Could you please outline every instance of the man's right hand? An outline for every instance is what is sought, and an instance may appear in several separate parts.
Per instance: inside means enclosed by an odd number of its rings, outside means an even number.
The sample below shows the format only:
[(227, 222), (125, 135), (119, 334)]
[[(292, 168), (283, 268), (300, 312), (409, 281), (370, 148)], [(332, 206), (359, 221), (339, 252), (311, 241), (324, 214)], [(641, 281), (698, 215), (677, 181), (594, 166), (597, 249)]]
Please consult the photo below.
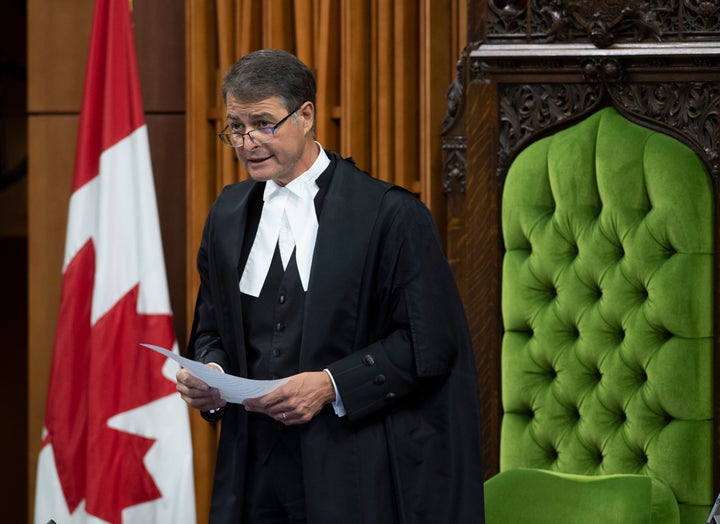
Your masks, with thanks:
[[(218, 389), (211, 387), (203, 381), (192, 375), (186, 369), (180, 369), (176, 374), (176, 389), (180, 393), (181, 397), (190, 407), (198, 409), (202, 411), (209, 411), (218, 409), (226, 405), (226, 401), (221, 398)], [(211, 368), (219, 371), (218, 366), (211, 364), (206, 364)]]

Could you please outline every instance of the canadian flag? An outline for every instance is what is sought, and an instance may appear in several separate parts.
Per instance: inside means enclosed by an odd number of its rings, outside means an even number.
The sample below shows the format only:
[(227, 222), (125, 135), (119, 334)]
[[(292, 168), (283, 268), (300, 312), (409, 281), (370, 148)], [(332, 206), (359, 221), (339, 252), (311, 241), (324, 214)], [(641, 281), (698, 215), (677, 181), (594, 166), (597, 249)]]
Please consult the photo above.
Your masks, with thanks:
[(175, 364), (158, 354), (141, 347), (140, 342), (178, 349), (173, 331), (146, 126), (144, 119), (128, 0), (96, 0), (81, 114), (65, 247), (61, 301), (55, 339), (42, 445), (38, 460), (34, 522), (81, 523), (195, 523), (195, 507), (191, 443), (188, 410), (174, 389)]

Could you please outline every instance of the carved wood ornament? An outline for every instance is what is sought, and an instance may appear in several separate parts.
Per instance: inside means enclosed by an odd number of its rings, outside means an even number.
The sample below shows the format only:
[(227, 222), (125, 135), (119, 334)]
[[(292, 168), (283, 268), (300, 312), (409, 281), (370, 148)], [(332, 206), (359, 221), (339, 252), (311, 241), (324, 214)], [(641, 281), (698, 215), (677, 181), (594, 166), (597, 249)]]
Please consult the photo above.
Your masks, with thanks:
[(630, 119), (674, 136), (692, 147), (703, 159), (714, 178), (720, 176), (720, 160), (717, 149), (720, 138), (720, 46), (711, 39), (720, 39), (720, 3), (707, 1), (687, 0), (665, 2), (640, 0), (534, 0), (488, 0), (484, 32), (479, 40), (469, 45), (458, 65), (457, 78), (447, 91), (448, 109), (442, 130), (445, 158), (445, 192), (465, 187), (465, 149), (449, 131), (462, 111), (467, 84), (497, 83), (498, 100), (498, 151), (497, 174), (502, 177), (518, 152), (525, 146), (557, 125), (566, 124), (605, 105), (613, 105)]

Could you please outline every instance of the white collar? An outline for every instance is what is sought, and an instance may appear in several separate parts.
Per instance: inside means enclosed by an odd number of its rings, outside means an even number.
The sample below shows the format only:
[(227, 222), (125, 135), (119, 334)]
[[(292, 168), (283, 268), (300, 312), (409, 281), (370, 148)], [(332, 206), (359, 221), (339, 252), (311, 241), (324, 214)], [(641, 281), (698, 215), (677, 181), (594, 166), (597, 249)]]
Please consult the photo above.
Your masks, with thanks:
[(307, 291), (318, 225), (314, 204), (314, 199), (319, 189), (316, 180), (325, 170), (330, 163), (329, 159), (323, 148), (318, 143), (319, 155), (308, 170), (284, 186), (280, 186), (271, 180), (266, 182), (263, 197), (264, 202), (256, 236), (239, 283), (240, 291), (251, 296), (258, 297), (266, 279), (278, 239), (283, 218), (286, 213), (295, 244), (296, 261), (304, 291)]

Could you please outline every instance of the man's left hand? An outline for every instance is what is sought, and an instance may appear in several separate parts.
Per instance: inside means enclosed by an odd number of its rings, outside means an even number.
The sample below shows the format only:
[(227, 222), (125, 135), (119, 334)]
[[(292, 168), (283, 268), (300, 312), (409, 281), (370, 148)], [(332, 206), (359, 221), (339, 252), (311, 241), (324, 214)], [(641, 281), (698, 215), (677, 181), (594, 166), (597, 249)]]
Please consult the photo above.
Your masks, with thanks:
[(291, 376), (287, 382), (273, 391), (261, 397), (246, 400), (242, 403), (247, 411), (263, 413), (287, 425), (307, 423), (320, 411), (325, 404), (335, 401), (335, 391), (330, 377), (325, 371), (318, 372), (306, 372)]

